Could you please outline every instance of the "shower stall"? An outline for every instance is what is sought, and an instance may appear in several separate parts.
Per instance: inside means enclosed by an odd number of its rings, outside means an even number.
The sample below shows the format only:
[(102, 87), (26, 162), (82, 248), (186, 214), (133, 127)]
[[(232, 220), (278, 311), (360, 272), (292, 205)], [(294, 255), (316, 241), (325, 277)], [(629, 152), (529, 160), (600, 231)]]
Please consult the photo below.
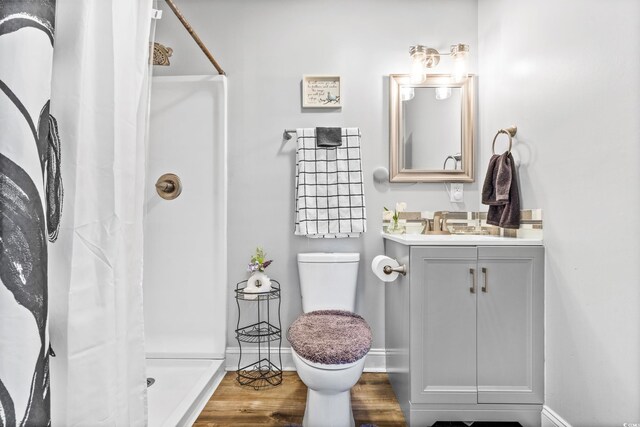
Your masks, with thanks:
[[(143, 282), (146, 362), (147, 377), (154, 379), (148, 389), (148, 426), (191, 425), (206, 403), (224, 374), (224, 360), (226, 344), (226, 263), (227, 136), (226, 121), (227, 84), (225, 76), (168, 76), (152, 78), (146, 178), (144, 233), (144, 277)], [(161, 199), (155, 185), (157, 179), (167, 173), (178, 175), (182, 188), (180, 195), (172, 200)]]

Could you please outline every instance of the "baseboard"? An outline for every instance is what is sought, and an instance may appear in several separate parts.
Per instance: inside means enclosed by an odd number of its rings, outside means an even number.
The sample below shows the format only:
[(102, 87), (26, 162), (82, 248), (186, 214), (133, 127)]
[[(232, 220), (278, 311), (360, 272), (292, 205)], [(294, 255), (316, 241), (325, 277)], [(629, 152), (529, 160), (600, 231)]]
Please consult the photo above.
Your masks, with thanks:
[(549, 407), (545, 405), (542, 410), (542, 416), (556, 427), (572, 427), (570, 424)]
[[(386, 372), (386, 354), (384, 348), (372, 348), (366, 357), (364, 372)], [(226, 371), (235, 371), (238, 367), (238, 361), (240, 354), (240, 347), (227, 347), (226, 352)], [(290, 347), (283, 347), (281, 352), (282, 360), (282, 367), (283, 371), (296, 371), (293, 361)], [(245, 359), (245, 354), (247, 357), (247, 365), (253, 360), (257, 360), (257, 348), (242, 349), (243, 357), (243, 364)]]

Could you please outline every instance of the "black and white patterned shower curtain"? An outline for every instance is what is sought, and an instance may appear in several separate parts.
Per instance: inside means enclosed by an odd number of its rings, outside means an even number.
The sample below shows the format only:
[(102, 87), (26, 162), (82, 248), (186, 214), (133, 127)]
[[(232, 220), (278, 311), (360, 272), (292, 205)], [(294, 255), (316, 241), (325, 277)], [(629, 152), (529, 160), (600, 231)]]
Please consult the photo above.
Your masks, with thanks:
[(49, 113), (54, 35), (55, 0), (0, 0), (0, 427), (27, 426), (48, 426), (50, 422), (48, 311), (47, 280), (47, 240), (56, 241), (62, 205), (62, 190), (60, 170), (60, 147), (56, 121)]

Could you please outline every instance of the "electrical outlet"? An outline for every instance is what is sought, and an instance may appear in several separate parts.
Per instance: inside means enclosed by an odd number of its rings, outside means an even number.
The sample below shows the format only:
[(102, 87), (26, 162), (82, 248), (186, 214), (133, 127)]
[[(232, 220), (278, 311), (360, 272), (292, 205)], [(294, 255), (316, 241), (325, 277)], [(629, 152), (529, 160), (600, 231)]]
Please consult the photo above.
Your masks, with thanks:
[(458, 203), (462, 203), (464, 198), (463, 187), (464, 185), (461, 183), (451, 183), (450, 200), (451, 202)]

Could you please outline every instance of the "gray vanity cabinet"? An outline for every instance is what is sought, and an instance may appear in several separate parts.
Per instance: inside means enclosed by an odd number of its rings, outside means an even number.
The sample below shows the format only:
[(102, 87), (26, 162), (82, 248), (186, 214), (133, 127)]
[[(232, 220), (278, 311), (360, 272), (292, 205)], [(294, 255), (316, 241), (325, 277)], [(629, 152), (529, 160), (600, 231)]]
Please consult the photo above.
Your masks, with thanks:
[(543, 387), (544, 343), (544, 298), (543, 281), (544, 274), (543, 259), (544, 249), (540, 247), (478, 247), (478, 273), (480, 290), (477, 294), (477, 367), (478, 403), (503, 403), (542, 404), (544, 397)]
[(434, 248), (430, 247), (412, 248), (410, 265), (411, 277), (411, 298), (410, 302), (411, 320), (411, 338), (410, 369), (412, 374), (411, 389), (411, 402), (416, 403), (477, 403), (476, 370), (476, 328), (477, 306), (476, 293), (471, 293), (473, 276), (469, 273), (477, 268), (477, 252), (475, 247)]
[[(394, 242), (387, 242), (387, 253), (408, 260), (409, 274), (398, 283), (386, 284), (387, 336), (402, 332), (391, 330), (403, 323), (409, 326), (406, 342), (394, 342), (395, 353), (386, 356), (390, 379), (410, 425), (430, 425), (436, 421), (519, 421), (526, 426), (539, 425), (541, 406), (543, 402), (544, 250), (542, 246), (420, 246), (402, 247)], [(394, 309), (388, 303), (403, 303), (410, 309), (405, 322), (389, 319)], [(398, 356), (403, 346), (410, 357), (402, 359)]]

